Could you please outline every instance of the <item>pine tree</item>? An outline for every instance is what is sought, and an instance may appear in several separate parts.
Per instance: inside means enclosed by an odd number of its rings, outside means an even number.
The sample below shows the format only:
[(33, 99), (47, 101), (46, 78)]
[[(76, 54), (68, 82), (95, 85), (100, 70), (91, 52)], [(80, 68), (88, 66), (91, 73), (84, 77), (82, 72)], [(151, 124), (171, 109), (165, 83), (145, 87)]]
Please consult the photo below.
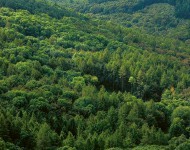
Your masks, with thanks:
[(125, 81), (127, 74), (127, 70), (125, 66), (123, 65), (122, 65), (119, 70), (118, 72), (119, 74), (120, 79), (121, 77), (121, 86), (123, 92), (124, 90), (125, 85)]
[(69, 132), (66, 139), (63, 141), (63, 146), (65, 146), (74, 147), (75, 141), (75, 139), (72, 133), (70, 132)]
[(39, 150), (52, 149), (54, 147), (58, 146), (60, 142), (60, 140), (58, 136), (55, 132), (51, 130), (47, 123), (45, 123), (41, 125), (38, 133), (37, 134), (36, 142), (37, 144), (37, 149)]

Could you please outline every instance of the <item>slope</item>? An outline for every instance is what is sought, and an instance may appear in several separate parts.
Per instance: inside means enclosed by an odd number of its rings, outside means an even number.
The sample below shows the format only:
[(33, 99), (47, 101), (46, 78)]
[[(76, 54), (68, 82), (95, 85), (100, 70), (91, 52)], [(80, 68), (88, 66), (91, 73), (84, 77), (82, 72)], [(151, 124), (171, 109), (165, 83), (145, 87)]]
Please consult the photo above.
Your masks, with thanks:
[(189, 128), (188, 130), (190, 112), (189, 105), (189, 87), (190, 83), (189, 72), (189, 49), (188, 44), (180, 41), (169, 38), (157, 37), (148, 35), (136, 29), (129, 29), (112, 23), (85, 17), (71, 16), (62, 16), (61, 18), (51, 17), (46, 14), (37, 12), (31, 13), (26, 10), (15, 10), (8, 8), (0, 8), (0, 147), (6, 149), (85, 149), (132, 149), (139, 145), (145, 148), (150, 147), (160, 149), (160, 148), (173, 149), (188, 146), (189, 140)]
[(121, 24), (128, 27), (136, 27), (151, 34), (167, 36), (171, 38), (177, 38), (183, 41), (189, 42), (189, 21), (188, 17), (190, 13), (190, 3), (188, 0), (184, 0), (183, 2), (179, 1), (161, 0), (151, 1), (153, 0), (136, 0), (138, 1), (125, 0), (113, 1), (115, 0), (106, 1), (102, 0), (98, 1), (85, 1), (85, 2), (81, 0), (77, 1), (72, 1), (72, 3), (69, 1), (61, 1), (55, 1), (61, 5), (65, 5), (75, 10), (80, 12), (89, 14), (104, 20), (110, 20), (113, 22)]

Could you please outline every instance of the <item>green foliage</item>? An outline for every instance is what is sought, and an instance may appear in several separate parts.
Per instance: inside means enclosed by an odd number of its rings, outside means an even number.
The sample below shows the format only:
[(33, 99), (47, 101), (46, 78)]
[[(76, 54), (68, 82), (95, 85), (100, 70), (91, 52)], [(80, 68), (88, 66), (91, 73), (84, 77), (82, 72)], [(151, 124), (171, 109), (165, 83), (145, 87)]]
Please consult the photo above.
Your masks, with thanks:
[(178, 136), (180, 136), (182, 134), (189, 136), (189, 120), (190, 110), (188, 106), (180, 106), (178, 107), (173, 111), (172, 116), (172, 122), (170, 130), (170, 133), (173, 137), (173, 135)]
[(133, 149), (134, 150), (151, 150), (149, 149), (154, 150), (163, 150), (167, 149), (167, 147), (154, 145), (150, 145), (152, 146), (139, 146)]
[[(125, 26), (139, 29), (158, 36), (159, 35), (167, 36), (176, 38), (184, 41), (189, 39), (189, 33), (188, 35), (189, 27), (189, 20), (188, 20), (190, 12), (190, 4), (189, 0), (182, 0), (184, 1), (178, 0), (138, 0), (134, 1), (130, 0), (114, 0), (106, 1), (102, 0), (101, 2), (97, 1), (89, 1), (85, 3), (81, 0), (73, 1), (71, 4), (67, 1), (60, 0), (60, 5), (66, 5), (71, 8), (84, 13), (91, 13), (100, 19), (105, 20), (110, 20), (113, 22), (121, 24)], [(155, 41), (151, 43), (156, 47), (156, 43)], [(133, 36), (134, 40), (139, 40), (134, 36)]]
[[(60, 18), (64, 16), (65, 15), (70, 16), (75, 15), (75, 14), (68, 11), (64, 8), (54, 5), (48, 5), (46, 1), (32, 0), (2, 0), (0, 4), (0, 7), (9, 7), (16, 10), (17, 9), (24, 9), (30, 11), (32, 13), (45, 13), (51, 16), (56, 18)], [(28, 27), (31, 28), (33, 27)], [(24, 4), (26, 5), (23, 5)]]
[(51, 130), (49, 126), (45, 123), (46, 124), (42, 124), (40, 128), (38, 133), (37, 134), (36, 142), (37, 144), (37, 149), (51, 149), (56, 147), (54, 146), (58, 146), (60, 141), (59, 142), (59, 137), (56, 133)]
[(189, 149), (189, 145), (190, 141), (183, 136), (185, 135), (183, 135), (178, 138), (174, 138), (170, 140), (169, 150), (170, 148), (172, 150), (174, 148), (177, 150), (185, 150)]
[[(0, 28), (0, 149), (50, 149), (71, 150), (135, 149), (189, 149), (190, 121), (189, 87), (190, 83), (189, 52), (188, 36), (172, 37), (172, 35), (162, 36), (151, 35), (136, 28), (126, 28), (111, 22), (107, 22), (76, 14), (55, 4), (54, 5), (40, 1), (24, 0), (19, 1), (3, 0), (0, 4)], [(142, 18), (135, 13), (137, 10), (142, 13), (143, 9), (148, 5), (150, 9), (145, 11), (153, 11), (152, 5), (155, 1), (119, 1), (82, 1), (89, 6), (90, 11), (94, 12), (103, 11), (104, 15), (116, 10), (114, 4), (117, 3), (121, 8), (117, 12), (128, 11), (134, 12), (133, 23), (138, 22), (138, 18)], [(170, 6), (174, 12), (174, 6), (161, 4), (167, 10), (164, 16), (168, 14), (170, 25), (161, 17), (156, 18), (149, 16), (140, 21), (139, 25), (151, 18), (150, 25), (155, 26), (151, 22), (156, 21), (159, 28), (164, 27), (179, 26), (170, 10)], [(183, 31), (178, 30), (183, 27), (179, 27), (176, 35), (186, 33), (187, 25)], [(81, 4), (81, 1), (72, 0), (72, 2)], [(153, 14), (156, 16), (157, 9)]]

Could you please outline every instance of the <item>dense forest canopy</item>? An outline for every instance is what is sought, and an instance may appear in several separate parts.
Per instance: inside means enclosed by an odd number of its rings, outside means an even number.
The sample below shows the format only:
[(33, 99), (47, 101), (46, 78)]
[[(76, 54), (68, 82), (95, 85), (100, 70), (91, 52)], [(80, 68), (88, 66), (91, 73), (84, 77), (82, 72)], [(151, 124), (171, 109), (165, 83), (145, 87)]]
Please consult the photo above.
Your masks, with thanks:
[(102, 20), (108, 21), (108, 20), (113, 22), (118, 23), (126, 27), (132, 27), (132, 28), (136, 27), (148, 33), (149, 34), (166, 36), (170, 37), (174, 37), (184, 41), (190, 38), (189, 29), (190, 20), (188, 19), (190, 15), (190, 2), (187, 0), (182, 1), (180, 0), (122, 0), (101, 1), (75, 0), (58, 0), (49, 0), (61, 5), (66, 6), (80, 12), (85, 13)]
[[(156, 150), (186, 150), (190, 149), (190, 63), (190, 47), (188, 19), (183, 15), (175, 16), (173, 15), (186, 10), (190, 3), (186, 1), (182, 4), (178, 1), (171, 1), (167, 1), (124, 0), (118, 1), (110, 0), (82, 1), (78, 0), (64, 1), (60, 0), (55, 3), (36, 0), (0, 0), (0, 19), (0, 149), (21, 150), (45, 150), (123, 150), (141, 150), (145, 149)], [(152, 32), (139, 29), (138, 24), (128, 27), (124, 26), (119, 22), (105, 21), (103, 13), (96, 17), (76, 12), (78, 8), (86, 8), (95, 3), (99, 5), (105, 4), (105, 8), (110, 9), (107, 4), (117, 3), (119, 7), (122, 1), (133, 8), (142, 6), (139, 15), (144, 11), (144, 22), (155, 7), (156, 9), (155, 15), (159, 6), (163, 7), (166, 15), (168, 11), (172, 17), (168, 22), (176, 21), (175, 25), (170, 25), (167, 34), (151, 34)], [(152, 30), (156, 23), (150, 21), (149, 24)], [(164, 22), (158, 26), (166, 31)], [(125, 14), (133, 18), (136, 14)], [(164, 17), (157, 19), (161, 21), (168, 18)], [(187, 19), (177, 20), (182, 16)], [(177, 13), (177, 7), (181, 8)], [(74, 13), (70, 8), (75, 9)]]
[[(68, 4), (66, 3), (75, 4), (83, 4), (84, 11), (90, 11), (93, 6), (94, 8), (94, 4), (101, 4), (96, 6), (96, 8), (100, 11), (106, 13), (111, 13), (111, 11), (118, 12), (122, 11), (123, 12), (133, 12), (142, 9), (147, 6), (158, 3), (167, 3), (175, 6), (176, 14), (176, 16), (183, 18), (189, 18), (190, 16), (190, 1), (188, 0), (51, 0), (51, 1), (63, 3)], [(107, 12), (103, 10), (103, 8), (101, 10), (101, 6), (106, 6), (104, 8), (105, 9), (109, 9), (111, 10)], [(114, 8), (108, 6), (112, 6), (112, 4), (115, 4), (115, 10), (113, 10)], [(99, 9), (98, 6), (100, 6)], [(104, 5), (101, 5), (102, 4)], [(88, 9), (89, 7), (89, 10)], [(121, 9), (118, 9), (119, 8)]]
[(15, 10), (20, 9), (28, 10), (29, 12), (33, 14), (36, 13), (45, 13), (52, 17), (60, 19), (64, 16), (77, 16), (77, 14), (72, 11), (70, 11), (64, 8), (59, 6), (59, 5), (47, 3), (49, 2), (45, 0), (1, 0), (0, 3), (0, 7), (7, 7), (11, 8)]

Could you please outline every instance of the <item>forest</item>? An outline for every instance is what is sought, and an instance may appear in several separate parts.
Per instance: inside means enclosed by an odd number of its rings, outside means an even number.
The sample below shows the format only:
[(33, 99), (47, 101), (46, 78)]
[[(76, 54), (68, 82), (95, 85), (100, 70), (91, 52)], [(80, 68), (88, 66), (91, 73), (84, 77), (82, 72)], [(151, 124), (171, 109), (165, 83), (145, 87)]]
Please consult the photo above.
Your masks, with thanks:
[(79, 10), (85, 12), (85, 11), (89, 11), (94, 13), (98, 13), (100, 12), (105, 14), (117, 12), (127, 12), (131, 13), (142, 9), (153, 4), (164, 3), (170, 4), (174, 6), (175, 8), (175, 14), (177, 17), (184, 18), (190, 18), (189, 13), (190, 15), (190, 1), (188, 0), (49, 0), (57, 3), (66, 4), (70, 4), (71, 8), (72, 6), (73, 5), (78, 6)]
[(120, 24), (126, 27), (131, 28), (137, 28), (146, 32), (152, 35), (159, 35), (177, 38), (184, 41), (189, 39), (189, 26), (190, 22), (188, 18), (189, 18), (190, 14), (190, 1), (186, 0), (128, 0), (107, 0), (109, 1), (101, 0), (71, 0), (73, 1), (67, 0), (49, 0), (50, 1), (57, 2), (52, 4), (59, 4), (75, 10), (75, 11), (84, 13), (102, 20), (115, 22), (116, 24)]
[[(189, 22), (190, 0), (181, 1), (159, 0), (155, 1), (149, 0), (73, 0), (0, 0), (0, 150), (148, 150), (190, 150), (190, 29)], [(158, 17), (158, 13), (161, 8), (164, 16)], [(121, 8), (125, 5), (129, 9), (124, 12)], [(113, 10), (118, 12), (102, 11), (103, 7), (108, 10)], [(93, 7), (101, 11), (97, 13), (92, 11)], [(124, 19), (129, 16), (129, 20)]]

